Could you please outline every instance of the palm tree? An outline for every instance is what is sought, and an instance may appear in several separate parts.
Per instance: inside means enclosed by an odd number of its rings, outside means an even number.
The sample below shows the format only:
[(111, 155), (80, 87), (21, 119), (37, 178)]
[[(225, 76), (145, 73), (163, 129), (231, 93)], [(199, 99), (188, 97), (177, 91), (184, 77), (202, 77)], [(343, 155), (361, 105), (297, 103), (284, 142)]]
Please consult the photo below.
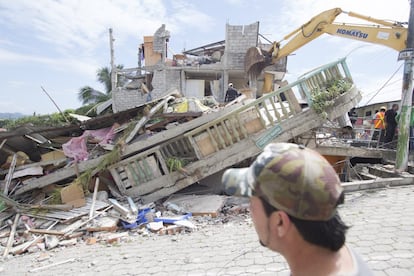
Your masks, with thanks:
[[(111, 74), (111, 70), (107, 67), (103, 67), (97, 70), (97, 80), (105, 86), (105, 92), (102, 92), (93, 88), (90, 86), (85, 86), (79, 89), (78, 98), (83, 104), (94, 104), (102, 102), (111, 99), (112, 95), (111, 94), (112, 89)], [(118, 85), (123, 86), (125, 83), (125, 78), (118, 78)], [(123, 69), (123, 65), (116, 65), (117, 69), (119, 70)]]

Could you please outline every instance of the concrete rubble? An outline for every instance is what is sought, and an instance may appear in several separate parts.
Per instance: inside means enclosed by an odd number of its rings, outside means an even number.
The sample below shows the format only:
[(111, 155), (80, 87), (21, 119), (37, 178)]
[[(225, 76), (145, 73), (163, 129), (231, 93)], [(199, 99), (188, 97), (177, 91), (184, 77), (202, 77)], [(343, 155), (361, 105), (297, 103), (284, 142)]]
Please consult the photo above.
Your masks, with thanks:
[[(121, 195), (119, 191), (112, 192), (116, 187), (109, 187), (105, 181), (100, 182), (99, 172), (89, 178), (87, 187), (78, 180), (82, 177), (81, 163), (93, 157), (114, 149), (105, 150), (110, 144), (114, 144), (121, 136), (115, 126), (121, 127), (118, 123), (109, 128), (93, 131), (86, 131), (62, 145), (67, 160), (54, 159), (47, 161), (33, 162), (29, 160), (17, 164), (10, 162), (3, 164), (2, 194), (0, 195), (1, 213), (0, 247), (5, 258), (10, 254), (17, 255), (28, 252), (45, 251), (75, 245), (79, 242), (90, 244), (105, 242), (109, 244), (118, 243), (128, 239), (130, 234), (149, 235), (169, 235), (194, 231), (197, 227), (197, 220), (193, 216), (202, 215), (212, 218), (217, 216), (224, 204), (225, 197), (213, 195), (204, 212), (194, 215), (188, 205), (192, 200), (187, 200), (185, 208), (179, 208), (176, 202), (156, 202), (144, 205), (137, 200)], [(178, 124), (211, 112), (216, 112), (221, 107), (217, 104), (209, 107), (194, 99), (187, 99), (171, 94), (157, 103), (157, 112), (162, 108), (162, 115), (168, 109), (170, 113), (177, 108), (187, 116), (167, 116), (166, 123), (161, 120), (145, 114), (137, 124), (142, 124), (131, 132), (129, 136), (144, 136), (154, 130), (154, 120), (158, 128), (163, 128), (167, 124)], [(61, 176), (54, 184), (33, 186), (30, 190), (17, 194), (24, 182), (47, 175), (59, 174), (59, 169), (69, 168), (73, 169), (74, 177)], [(17, 159), (15, 153), (13, 160)], [(50, 151), (44, 154), (50, 155)]]

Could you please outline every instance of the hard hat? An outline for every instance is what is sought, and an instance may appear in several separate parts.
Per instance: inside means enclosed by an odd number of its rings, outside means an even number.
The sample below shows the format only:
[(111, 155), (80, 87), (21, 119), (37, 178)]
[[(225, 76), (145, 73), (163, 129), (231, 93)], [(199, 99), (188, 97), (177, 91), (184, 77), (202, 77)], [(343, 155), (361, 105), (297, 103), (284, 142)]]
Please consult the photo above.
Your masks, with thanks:
[(233, 83), (229, 83), (228, 85), (229, 87), (233, 87)]
[(386, 110), (388, 109), (384, 106), (383, 106), (379, 109), (382, 110)]

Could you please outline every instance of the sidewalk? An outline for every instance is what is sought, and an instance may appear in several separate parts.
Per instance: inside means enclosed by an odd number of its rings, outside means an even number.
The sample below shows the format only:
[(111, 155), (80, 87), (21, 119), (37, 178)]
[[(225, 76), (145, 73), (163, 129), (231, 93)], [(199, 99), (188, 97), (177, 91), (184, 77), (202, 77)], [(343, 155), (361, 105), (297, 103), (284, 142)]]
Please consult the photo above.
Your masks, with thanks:
[[(154, 235), (145, 237), (138, 234), (129, 237), (128, 241), (113, 245), (105, 245), (97, 244), (88, 246), (83, 243), (75, 246), (14, 257), (0, 263), (0, 275), (168, 275), (289, 275), (286, 263), (278, 254), (260, 246), (252, 223), (248, 214), (241, 214), (224, 224), (218, 219), (204, 220), (193, 233), (166, 236)], [(382, 189), (351, 192), (346, 195), (346, 201), (340, 212), (345, 222), (352, 226), (348, 235), (348, 243), (360, 253), (377, 275), (414, 275), (414, 185)], [(52, 266), (33, 272), (31, 270), (48, 266)], [(67, 262), (59, 265), (53, 265), (61, 262)]]

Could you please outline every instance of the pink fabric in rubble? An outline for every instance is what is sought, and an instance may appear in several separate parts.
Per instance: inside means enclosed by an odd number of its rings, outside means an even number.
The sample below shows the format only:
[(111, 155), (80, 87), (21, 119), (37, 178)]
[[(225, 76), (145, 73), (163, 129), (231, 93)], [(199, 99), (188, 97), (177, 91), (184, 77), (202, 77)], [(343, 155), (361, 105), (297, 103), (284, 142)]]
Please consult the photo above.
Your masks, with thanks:
[(62, 145), (63, 151), (67, 157), (72, 158), (76, 161), (83, 161), (88, 159), (89, 154), (87, 148), (86, 142), (89, 137), (99, 140), (99, 145), (106, 144), (113, 140), (115, 135), (114, 131), (116, 127), (116, 125), (111, 126), (113, 127), (96, 130), (86, 130), (81, 136), (72, 138), (66, 143)]

